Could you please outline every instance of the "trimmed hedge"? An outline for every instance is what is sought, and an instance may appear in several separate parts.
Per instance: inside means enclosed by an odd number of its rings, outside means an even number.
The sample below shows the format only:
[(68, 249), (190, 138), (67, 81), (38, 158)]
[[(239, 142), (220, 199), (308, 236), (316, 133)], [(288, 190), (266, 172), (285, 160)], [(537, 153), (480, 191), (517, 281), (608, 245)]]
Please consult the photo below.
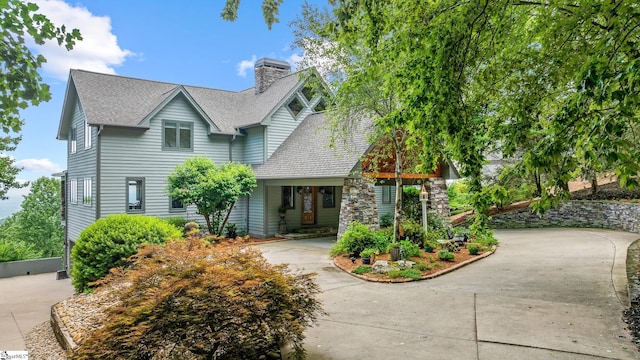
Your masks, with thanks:
[(71, 272), (72, 282), (77, 292), (84, 292), (93, 288), (90, 284), (108, 274), (111, 268), (125, 265), (126, 259), (136, 253), (140, 244), (147, 243), (160, 244), (164, 243), (169, 239), (182, 237), (182, 231), (164, 220), (152, 217), (140, 215), (119, 214), (109, 216), (98, 220), (83, 231), (73, 247), (72, 254), (73, 267)]

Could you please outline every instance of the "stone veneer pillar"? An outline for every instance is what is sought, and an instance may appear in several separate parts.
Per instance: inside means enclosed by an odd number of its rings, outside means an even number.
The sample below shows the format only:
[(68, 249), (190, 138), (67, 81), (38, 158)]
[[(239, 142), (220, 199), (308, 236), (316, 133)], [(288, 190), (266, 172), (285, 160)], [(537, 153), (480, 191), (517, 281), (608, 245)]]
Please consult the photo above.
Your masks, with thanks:
[(379, 220), (376, 200), (375, 189), (374, 185), (365, 179), (361, 178), (349, 178), (344, 180), (341, 203), (340, 204), (340, 214), (337, 238), (341, 238), (348, 224), (353, 221), (357, 221), (368, 226), (373, 230), (379, 230)]
[(441, 177), (435, 178), (429, 178), (429, 190), (428, 188), (429, 196), (429, 210), (435, 211), (441, 216), (446, 219), (450, 216), (450, 211), (448, 195), (446, 183), (445, 179)]

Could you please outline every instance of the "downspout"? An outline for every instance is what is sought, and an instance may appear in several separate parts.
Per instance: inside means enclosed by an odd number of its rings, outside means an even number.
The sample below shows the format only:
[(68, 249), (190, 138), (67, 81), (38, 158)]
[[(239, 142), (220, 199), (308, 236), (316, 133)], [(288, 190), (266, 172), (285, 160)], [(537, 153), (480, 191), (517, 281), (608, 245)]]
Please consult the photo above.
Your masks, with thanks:
[(96, 199), (95, 203), (96, 207), (96, 215), (95, 213), (96, 220), (100, 219), (101, 215), (101, 140), (101, 133), (104, 129), (104, 125), (100, 125), (97, 132), (96, 141)]

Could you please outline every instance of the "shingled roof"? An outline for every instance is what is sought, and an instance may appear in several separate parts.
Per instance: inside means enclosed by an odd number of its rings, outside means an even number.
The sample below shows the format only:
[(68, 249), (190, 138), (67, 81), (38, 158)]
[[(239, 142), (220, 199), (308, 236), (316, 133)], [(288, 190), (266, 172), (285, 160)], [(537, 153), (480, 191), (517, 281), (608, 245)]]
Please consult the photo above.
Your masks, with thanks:
[[(143, 121), (179, 91), (184, 92), (195, 104), (220, 132), (230, 134), (237, 133), (237, 128), (259, 123), (266, 117), (297, 88), (299, 82), (299, 73), (294, 73), (277, 80), (262, 93), (256, 95), (253, 88), (239, 92), (183, 85), (79, 70), (71, 70), (67, 96), (76, 94), (90, 125), (98, 125), (132, 127), (146, 127)], [(65, 130), (60, 126), (58, 137), (63, 138), (67, 135), (61, 133)], [(63, 112), (63, 117), (68, 116), (71, 109)]]
[(367, 134), (370, 130), (371, 123), (362, 123), (359, 129), (354, 129), (355, 136), (349, 136), (344, 139), (338, 139), (331, 149), (330, 145), (331, 132), (328, 127), (328, 122), (323, 113), (318, 113), (306, 117), (286, 140), (279, 146), (266, 163), (254, 166), (254, 170), (258, 179), (332, 178), (349, 176), (354, 167), (369, 148), (367, 141)]

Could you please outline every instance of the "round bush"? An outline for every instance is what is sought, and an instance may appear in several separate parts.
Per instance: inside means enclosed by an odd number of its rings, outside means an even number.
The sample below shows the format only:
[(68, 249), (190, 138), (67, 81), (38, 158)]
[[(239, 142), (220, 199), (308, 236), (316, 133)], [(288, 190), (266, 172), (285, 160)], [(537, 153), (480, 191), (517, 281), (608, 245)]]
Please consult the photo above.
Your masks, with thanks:
[(127, 258), (136, 253), (140, 244), (146, 243), (161, 244), (172, 238), (179, 238), (183, 235), (180, 230), (162, 219), (139, 215), (117, 214), (98, 220), (83, 231), (72, 250), (73, 267), (71, 272), (73, 284), (77, 292), (83, 292), (92, 288), (89, 284), (105, 276), (111, 268), (124, 265)]

